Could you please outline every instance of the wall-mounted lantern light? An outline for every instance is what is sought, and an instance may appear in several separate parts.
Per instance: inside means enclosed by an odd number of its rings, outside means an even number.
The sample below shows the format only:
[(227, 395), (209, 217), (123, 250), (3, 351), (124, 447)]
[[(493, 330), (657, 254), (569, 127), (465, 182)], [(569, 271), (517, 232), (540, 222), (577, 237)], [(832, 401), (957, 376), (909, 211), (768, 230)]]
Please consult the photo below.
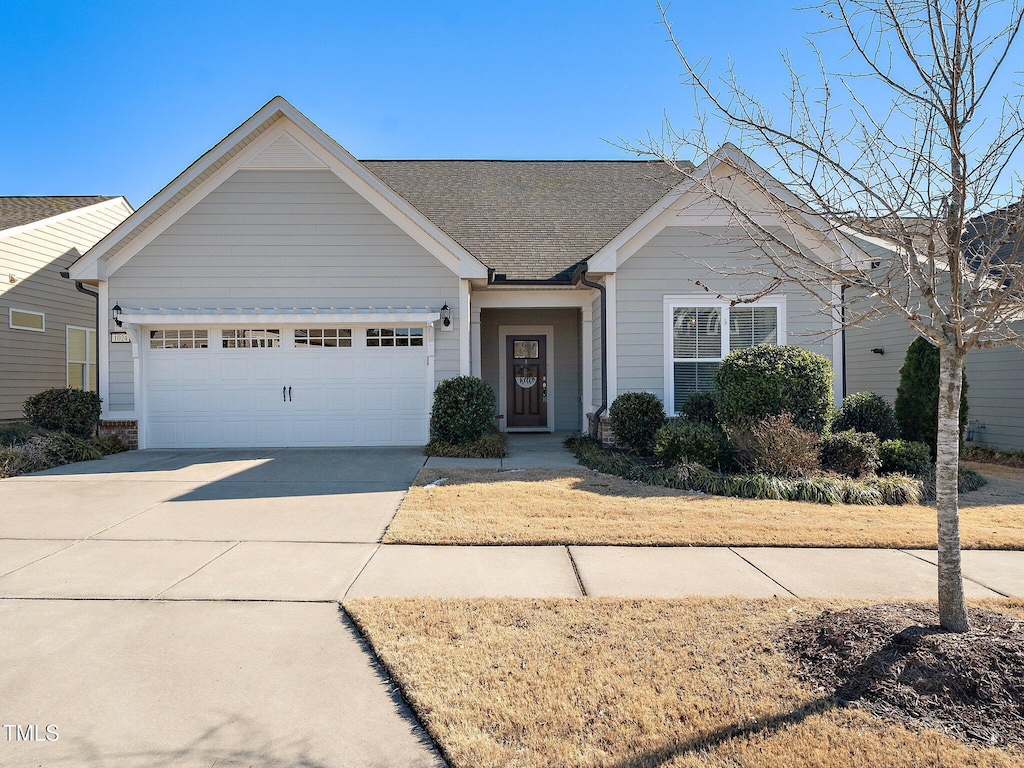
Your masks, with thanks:
[(871, 352), (879, 355), (884, 355), (884, 348), (878, 347), (880, 348), (873, 348), (872, 347)]
[(451, 325), (451, 310), (448, 304), (446, 303), (440, 308), (440, 315), (442, 322), (443, 326), (448, 327)]
[(123, 324), (121, 320), (119, 319), (122, 312), (122, 308), (116, 302), (112, 309), (112, 314), (114, 323), (119, 327), (122, 327)]

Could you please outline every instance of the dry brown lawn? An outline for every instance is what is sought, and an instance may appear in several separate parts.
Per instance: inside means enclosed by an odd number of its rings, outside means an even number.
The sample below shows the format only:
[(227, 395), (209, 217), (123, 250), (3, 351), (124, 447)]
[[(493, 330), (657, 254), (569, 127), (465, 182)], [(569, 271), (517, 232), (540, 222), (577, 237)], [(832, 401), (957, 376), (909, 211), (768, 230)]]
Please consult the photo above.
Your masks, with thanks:
[[(773, 640), (785, 623), (826, 606), (843, 607), (854, 604), (799, 600), (634, 600), (589, 598), (576, 600), (357, 600), (344, 605), (455, 768), (565, 767), (644, 768), (721, 767), (918, 768), (928, 766), (1024, 766), (1024, 754), (970, 746), (934, 731), (913, 730), (855, 709), (834, 709), (820, 691), (810, 690), (796, 679), (794, 666), (777, 650)], [(989, 601), (985, 606), (1024, 617), (1024, 601)]]
[[(926, 506), (881, 506), (831, 505), (709, 496), (638, 483), (584, 469), (511, 471), (468, 469), (422, 469), (383, 540), (388, 543), (487, 544), (571, 544), (799, 546), (934, 548), (936, 544), (936, 510)], [(989, 486), (961, 497), (961, 537), (965, 548), (1024, 549), (1024, 470), (991, 465), (971, 464), (990, 479)], [(444, 484), (431, 488), (423, 487), (439, 478), (448, 478)]]

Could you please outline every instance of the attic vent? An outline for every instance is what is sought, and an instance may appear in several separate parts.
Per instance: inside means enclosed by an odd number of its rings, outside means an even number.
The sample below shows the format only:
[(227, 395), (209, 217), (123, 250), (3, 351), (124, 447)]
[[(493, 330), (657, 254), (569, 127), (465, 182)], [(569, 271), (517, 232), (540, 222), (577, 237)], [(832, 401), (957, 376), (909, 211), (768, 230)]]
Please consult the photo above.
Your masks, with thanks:
[(326, 168), (326, 164), (310, 152), (288, 133), (283, 133), (254, 157), (243, 165), (244, 168)]

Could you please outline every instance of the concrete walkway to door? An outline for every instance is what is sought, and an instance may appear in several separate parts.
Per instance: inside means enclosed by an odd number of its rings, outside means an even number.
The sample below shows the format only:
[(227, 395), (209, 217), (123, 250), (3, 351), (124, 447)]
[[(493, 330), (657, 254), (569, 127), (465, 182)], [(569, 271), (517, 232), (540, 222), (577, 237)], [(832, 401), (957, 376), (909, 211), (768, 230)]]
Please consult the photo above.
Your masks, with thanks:
[(565, 446), (563, 441), (572, 433), (568, 432), (508, 433), (508, 456), (501, 459), (471, 459), (436, 457), (430, 457), (425, 465), (429, 468), (530, 469), (535, 468), (574, 468), (579, 466), (578, 462)]

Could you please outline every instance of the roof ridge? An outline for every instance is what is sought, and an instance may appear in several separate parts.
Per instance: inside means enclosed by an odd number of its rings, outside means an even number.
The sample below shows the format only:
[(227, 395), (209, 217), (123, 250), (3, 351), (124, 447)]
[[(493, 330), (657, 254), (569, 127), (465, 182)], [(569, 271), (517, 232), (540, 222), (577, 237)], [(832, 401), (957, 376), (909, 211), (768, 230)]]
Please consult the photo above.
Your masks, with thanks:
[(588, 163), (649, 163), (659, 164), (662, 162), (656, 159), (648, 160), (626, 158), (618, 159), (589, 159), (585, 158), (567, 159), (517, 159), (485, 158), (359, 158), (359, 162), (436, 162), (459, 163)]

